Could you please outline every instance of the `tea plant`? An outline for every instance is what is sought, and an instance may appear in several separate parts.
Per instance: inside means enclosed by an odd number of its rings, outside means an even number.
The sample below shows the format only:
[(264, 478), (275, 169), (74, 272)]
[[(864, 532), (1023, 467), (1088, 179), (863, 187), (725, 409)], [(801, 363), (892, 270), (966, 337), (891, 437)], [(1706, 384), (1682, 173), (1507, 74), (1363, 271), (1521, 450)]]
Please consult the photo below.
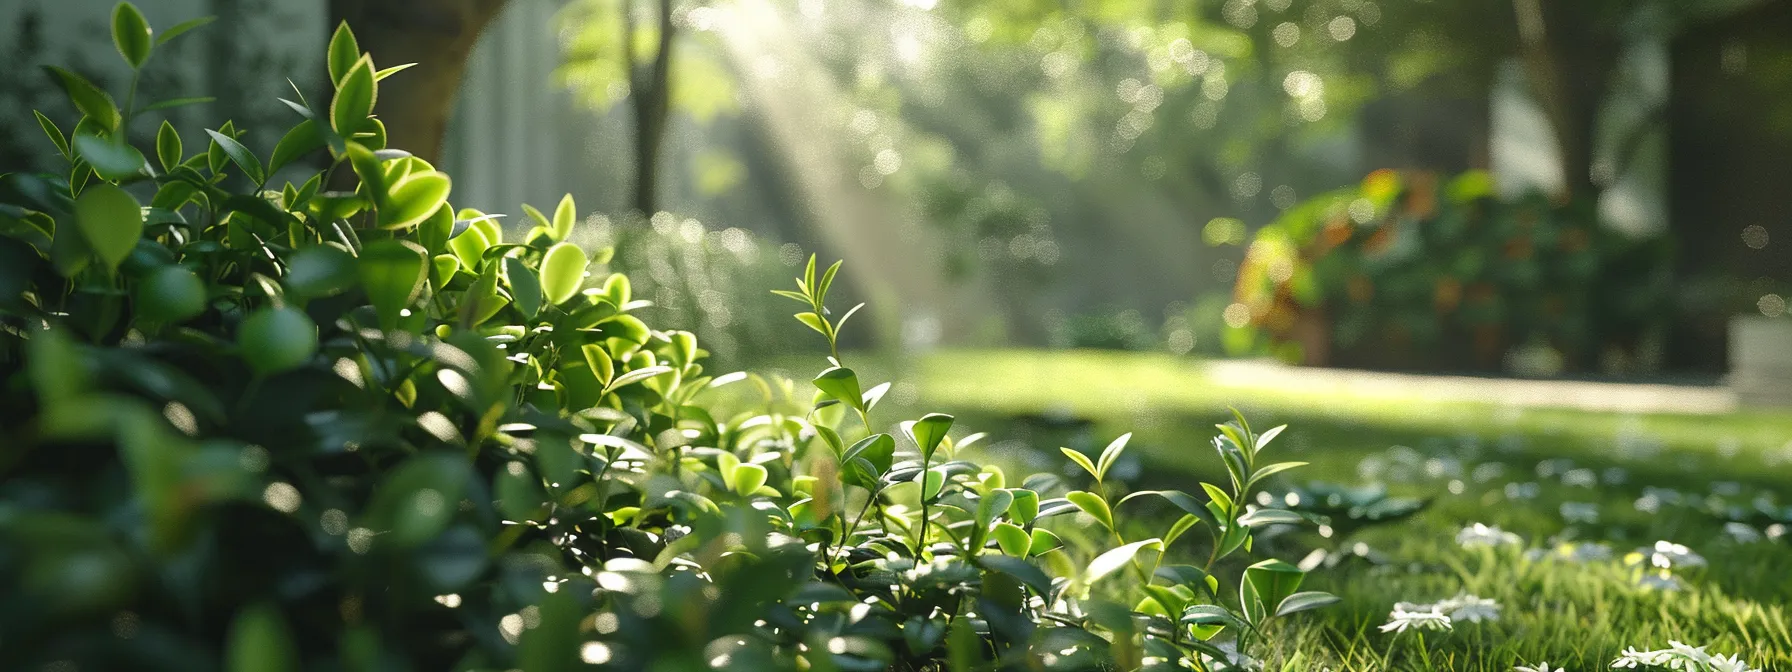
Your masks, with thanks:
[[(378, 68), (343, 25), (328, 44), (331, 102), (285, 101), (299, 119), (265, 158), (242, 144), (230, 122), (209, 131), (201, 152), (164, 123), (146, 156), (125, 132), (137, 110), (69, 71), (51, 71), (85, 117), (68, 127), (39, 118), (68, 173), (0, 176), (0, 538), (0, 665), (12, 669), (571, 669), (589, 664), (621, 669), (1057, 669), (1171, 667), (1216, 670), (1251, 666), (1280, 619), (1336, 600), (1299, 589), (1304, 572), (1275, 559), (1240, 568), (1262, 526), (1305, 522), (1295, 513), (1247, 505), (1265, 478), (1300, 465), (1260, 459), (1281, 428), (1257, 434), (1240, 417), (1212, 441), (1230, 482), (1202, 485), (1203, 497), (1172, 490), (1125, 493), (1107, 474), (1128, 443), (1123, 436), (1095, 459), (1068, 451), (1091, 485), (1056, 496), (1057, 478), (1036, 474), (1011, 485), (1001, 468), (970, 461), (974, 435), (952, 439), (953, 416), (935, 413), (893, 427), (876, 418), (887, 383), (867, 390), (841, 359), (838, 337), (853, 312), (834, 318), (825, 301), (841, 266), (807, 268), (790, 297), (805, 304), (798, 320), (825, 336), (831, 355), (813, 403), (798, 403), (795, 384), (747, 374), (708, 375), (704, 351), (689, 332), (650, 328), (626, 276), (599, 271), (611, 255), (568, 242), (579, 219), (569, 197), (516, 238), (486, 212), (450, 205), (451, 177), (385, 141), (386, 127), (372, 112), (381, 82), (406, 66)], [(121, 55), (139, 67), (159, 43), (135, 7), (120, 3), (112, 31)], [(315, 154), (327, 166), (300, 184), (271, 184), (270, 176)], [(748, 381), (759, 398), (730, 401), (709, 390)], [(1181, 511), (1170, 525), (1141, 510), (1152, 499)]]

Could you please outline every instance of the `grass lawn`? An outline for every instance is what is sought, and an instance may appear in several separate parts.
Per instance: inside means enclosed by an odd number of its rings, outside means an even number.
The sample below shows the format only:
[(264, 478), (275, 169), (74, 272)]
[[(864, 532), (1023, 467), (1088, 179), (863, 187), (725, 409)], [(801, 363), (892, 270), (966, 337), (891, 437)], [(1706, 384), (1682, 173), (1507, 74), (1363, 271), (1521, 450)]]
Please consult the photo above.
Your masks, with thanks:
[[(867, 367), (866, 380), (898, 380), (890, 398), (901, 418), (926, 410), (955, 413), (961, 426), (992, 433), (984, 451), (1027, 467), (1075, 477), (1056, 446), (1094, 451), (1121, 432), (1136, 432), (1121, 472), (1129, 489), (1170, 488), (1199, 492), (1198, 481), (1224, 478), (1208, 442), (1234, 405), (1259, 429), (1285, 423), (1290, 426), (1270, 450), (1313, 465), (1293, 472), (1292, 482), (1383, 483), (1396, 494), (1431, 499), (1426, 511), (1401, 523), (1371, 527), (1346, 540), (1292, 532), (1256, 549), (1294, 562), (1314, 547), (1369, 549), (1379, 562), (1359, 559), (1314, 572), (1306, 587), (1335, 592), (1345, 601), (1314, 615), (1296, 617), (1283, 631), (1270, 670), (1505, 670), (1545, 662), (1571, 670), (1606, 670), (1625, 648), (1665, 649), (1670, 639), (1741, 657), (1758, 669), (1792, 669), (1792, 535), (1771, 538), (1792, 516), (1792, 413), (1636, 414), (1516, 406), (1379, 392), (1372, 396), (1218, 376), (1197, 362), (1153, 353), (1003, 351), (939, 351), (899, 365)], [(1433, 602), (1464, 591), (1498, 601), (1502, 613), (1495, 623), (1460, 623), (1450, 632), (1380, 633), (1395, 601)], [(1645, 589), (1624, 556), (1659, 540), (1679, 542), (1705, 558), (1709, 566), (1674, 568), (1679, 590)], [(1522, 537), (1522, 546), (1463, 550), (1455, 533), (1474, 521), (1499, 526)], [(1554, 549), (1565, 541), (1609, 544), (1613, 558), (1588, 562), (1526, 559), (1526, 549)]]

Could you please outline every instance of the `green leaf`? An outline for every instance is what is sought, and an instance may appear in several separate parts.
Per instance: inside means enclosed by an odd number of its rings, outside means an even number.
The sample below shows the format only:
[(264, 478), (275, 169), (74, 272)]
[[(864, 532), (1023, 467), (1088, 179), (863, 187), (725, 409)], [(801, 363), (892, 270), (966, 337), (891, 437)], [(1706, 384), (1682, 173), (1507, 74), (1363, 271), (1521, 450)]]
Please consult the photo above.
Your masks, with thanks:
[(1207, 494), (1212, 502), (1217, 504), (1222, 508), (1230, 511), (1233, 507), (1233, 501), (1230, 495), (1225, 491), (1219, 487), (1208, 483), (1202, 482), (1200, 485)]
[(417, 65), (416, 63), (406, 63), (378, 70), (375, 74), (375, 82), (382, 81), (388, 77), (408, 69)]
[(1088, 457), (1077, 451), (1067, 447), (1061, 447), (1060, 451), (1081, 467), (1099, 482), (1101, 478), (1100, 473), (1095, 464), (1090, 461)]
[(88, 245), (110, 273), (129, 255), (142, 235), (144, 222), (139, 203), (128, 192), (110, 184), (101, 183), (88, 187), (74, 204), (76, 224)]
[(1279, 617), (1332, 605), (1342, 601), (1339, 597), (1325, 592), (1317, 591), (1307, 591), (1294, 593), (1283, 599), (1275, 610), (1274, 616)]
[(357, 267), (360, 280), (369, 300), (373, 305), (383, 330), (392, 331), (397, 329), (404, 310), (417, 300), (427, 279), (427, 253), (419, 244), (406, 240), (389, 239), (367, 243), (361, 250)]
[(114, 45), (131, 69), (140, 69), (151, 53), (152, 43), (152, 31), (140, 11), (129, 2), (120, 2), (115, 6), (112, 16), (111, 26)]
[(939, 467), (935, 467), (922, 472), (919, 478), (922, 485), (921, 499), (925, 502), (932, 502), (941, 494), (947, 479), (947, 474), (945, 470)]
[(614, 361), (602, 344), (591, 343), (582, 345), (581, 350), (589, 368), (602, 386), (607, 388), (614, 376)]
[(362, 55), (351, 29), (346, 20), (340, 23), (334, 32), (328, 45), (327, 58), (328, 71), (332, 83), (339, 83), (356, 64)]
[(1018, 526), (1007, 522), (997, 522), (990, 533), (990, 537), (994, 539), (1005, 554), (1019, 558), (1027, 557), (1032, 545), (1032, 538), (1025, 530)]
[(1203, 518), (1196, 514), (1184, 514), (1177, 522), (1173, 524), (1169, 531), (1165, 534), (1164, 539), (1166, 546), (1173, 544), (1180, 536), (1197, 524), (1201, 523)]
[[(449, 239), (447, 246), (459, 260), (462, 266), (470, 272), (477, 273), (479, 268), (483, 265), (483, 253), (489, 248), (491, 243), (482, 230), (470, 227), (459, 235)], [(543, 268), (547, 267), (545, 256)], [(547, 290), (551, 299), (551, 290)]]
[(1158, 567), (1153, 576), (1168, 580), (1174, 584), (1199, 588), (1211, 596), (1217, 595), (1219, 585), (1218, 579), (1201, 569), (1190, 565), (1166, 565)]
[(1254, 445), (1253, 452), (1261, 452), (1272, 440), (1286, 429), (1288, 425), (1281, 425), (1266, 431), (1257, 437)]
[(1036, 491), (1024, 489), (1011, 490), (1013, 500), (1009, 508), (1009, 517), (1023, 525), (1030, 525), (1038, 515), (1039, 509), (1039, 497)]
[(460, 261), (453, 254), (441, 254), (432, 257), (432, 266), (431, 285), (434, 290), (439, 291), (450, 281), (460, 268)]
[(168, 264), (151, 272), (138, 284), (134, 293), (136, 314), (141, 318), (158, 323), (169, 324), (182, 322), (202, 313), (206, 306), (207, 291), (204, 282), (190, 270), (178, 264)]
[(471, 471), (465, 456), (451, 451), (418, 452), (391, 471), (376, 491), (369, 505), (367, 527), (384, 531), (376, 543), (404, 549), (414, 548), (433, 538), (449, 525), (459, 510), (458, 503), (464, 498)]
[(216, 16), (204, 16), (179, 23), (163, 32), (161, 36), (155, 41), (157, 45), (165, 44), (183, 33), (210, 23), (216, 20)]
[(979, 500), (976, 514), (977, 521), (980, 529), (988, 529), (991, 524), (999, 516), (1007, 512), (1014, 499), (1013, 495), (1007, 490), (997, 489), (984, 496)]
[(263, 167), (253, 153), (233, 138), (207, 128), (206, 132), (211, 138), (224, 152), (255, 184), (260, 185), (265, 182), (265, 175)]
[(182, 97), (163, 100), (153, 103), (143, 108), (143, 111), (155, 111), (189, 105), (215, 102), (216, 98), (209, 96), (198, 96), (196, 97)]
[(506, 305), (507, 301), (498, 291), (499, 264), (493, 263), (485, 266), (479, 273), (473, 284), (462, 296), (461, 307), (465, 318), (471, 325), (479, 325), (492, 318)]
[(571, 194), (566, 194), (556, 207), (551, 224), (549, 228), (551, 235), (555, 241), (564, 241), (571, 235), (576, 219), (575, 203)]
[(317, 327), (306, 313), (291, 307), (267, 307), (252, 313), (239, 324), (237, 340), (240, 354), (258, 376), (267, 376), (296, 368), (306, 363), (316, 351), (318, 342)]
[(1259, 508), (1238, 517), (1238, 523), (1243, 526), (1255, 528), (1275, 524), (1302, 524), (1308, 522), (1306, 518), (1295, 512), (1286, 509), (1272, 508)]
[(171, 171), (180, 164), (183, 158), (183, 149), (181, 140), (178, 134), (168, 121), (164, 120), (158, 130), (156, 141), (156, 151), (158, 159), (165, 171)]
[(954, 416), (941, 413), (930, 413), (919, 420), (909, 424), (905, 428), (909, 433), (911, 439), (917, 446), (923, 456), (923, 461), (930, 461), (932, 455), (946, 436), (954, 421)]
[(1136, 498), (1155, 496), (1161, 498), (1182, 510), (1186, 513), (1198, 516), (1204, 516), (1208, 513), (1201, 502), (1187, 493), (1176, 490), (1145, 490), (1131, 493), (1125, 496), (1117, 503), (1116, 507)]
[(976, 558), (976, 562), (986, 568), (1011, 576), (1041, 595), (1051, 592), (1052, 578), (1037, 566), (1022, 559), (998, 555), (983, 555)]
[(1283, 462), (1269, 465), (1255, 471), (1251, 476), (1247, 485), (1254, 484), (1261, 481), (1271, 475), (1292, 469), (1309, 465), (1305, 462)]
[(825, 337), (832, 339), (833, 335), (831, 328), (822, 317), (813, 312), (802, 312), (793, 316), (800, 322), (821, 334)]
[(1302, 582), (1305, 572), (1295, 566), (1280, 560), (1270, 559), (1252, 565), (1246, 569), (1241, 587), (1241, 602), (1247, 619), (1252, 623), (1261, 623), (1269, 614), (1267, 605), (1278, 605), (1286, 598), (1294, 593)]
[(140, 174), (146, 165), (146, 161), (140, 152), (130, 145), (84, 133), (75, 135), (73, 147), (78, 157), (85, 160), (99, 177), (108, 181), (119, 181)]
[(300, 657), (285, 621), (275, 606), (270, 603), (259, 603), (238, 613), (230, 626), (226, 656), (226, 672), (298, 672)]
[(288, 131), (275, 146), (267, 166), (267, 172), (271, 175), (298, 158), (324, 146), (324, 139), (317, 131), (315, 121), (305, 118)]
[(743, 496), (751, 495), (765, 484), (768, 475), (766, 470), (763, 466), (756, 464), (740, 464), (729, 479), (729, 486), (732, 491)]
[(379, 210), (380, 226), (387, 229), (401, 229), (416, 225), (429, 217), (445, 204), (451, 190), (451, 181), (447, 174), (437, 171), (422, 171), (406, 175), (391, 186), (387, 201)]
[(1093, 517), (1109, 530), (1115, 529), (1114, 521), (1111, 509), (1106, 501), (1098, 495), (1087, 491), (1073, 491), (1065, 494), (1065, 499), (1069, 501), (1079, 509)]
[(301, 301), (334, 294), (349, 289), (359, 278), (358, 260), (347, 252), (333, 245), (312, 245), (297, 250), (288, 258), (286, 274), (282, 279), (290, 295)]
[(374, 109), (377, 97), (377, 93), (371, 57), (363, 54), (337, 81), (336, 93), (330, 104), (330, 114), (332, 129), (347, 139), (363, 129)]
[(557, 305), (566, 301), (579, 293), (589, 261), (585, 252), (575, 244), (562, 242), (550, 247), (542, 259), (540, 276), (542, 289), (549, 303)]
[(1143, 550), (1162, 550), (1162, 541), (1154, 538), (1126, 544), (1106, 551), (1090, 562), (1083, 575), (1082, 580), (1084, 585), (1091, 585), (1127, 565)]
[(513, 257), (505, 257), (505, 278), (508, 283), (513, 303), (526, 318), (533, 319), (539, 311), (543, 297), (539, 280), (534, 271), (523, 260)]
[(877, 433), (859, 440), (846, 450), (842, 458), (842, 464), (847, 465), (861, 459), (871, 469), (870, 473), (856, 474), (856, 484), (869, 489), (875, 489), (879, 479), (893, 466), (895, 446), (894, 438), (885, 433)]
[(40, 126), (62, 155), (66, 158), (72, 158), (68, 141), (59, 128), (48, 118), (40, 112), (32, 110)]
[(1029, 556), (1036, 557), (1063, 547), (1061, 539), (1055, 533), (1043, 528), (1037, 528), (1032, 531), (1029, 552)]
[(815, 387), (830, 398), (857, 409), (863, 410), (863, 396), (856, 374), (850, 369), (842, 367), (830, 367), (816, 376), (812, 381)]
[(606, 388), (606, 392), (662, 375), (676, 371), (668, 366), (650, 366), (629, 371), (615, 377)]
[(1126, 433), (1115, 439), (1102, 451), (1096, 464), (1096, 477), (1098, 481), (1102, 481), (1114, 462), (1121, 455), (1132, 435), (1131, 433)]
[(122, 119), (120, 112), (110, 96), (76, 73), (53, 66), (44, 66), (56, 79), (77, 109), (108, 133), (117, 131)]

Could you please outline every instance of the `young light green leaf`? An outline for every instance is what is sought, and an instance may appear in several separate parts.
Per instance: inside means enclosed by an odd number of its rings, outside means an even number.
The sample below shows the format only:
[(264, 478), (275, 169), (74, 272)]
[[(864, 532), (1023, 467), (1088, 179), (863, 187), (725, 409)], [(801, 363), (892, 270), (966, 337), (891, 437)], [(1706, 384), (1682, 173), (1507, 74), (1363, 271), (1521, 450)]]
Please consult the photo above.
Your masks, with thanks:
[(1277, 473), (1304, 466), (1309, 463), (1304, 462), (1284, 462), (1268, 465), (1257, 470), (1251, 475), (1246, 487), (1259, 482), (1268, 477)]
[(589, 368), (602, 386), (607, 388), (614, 376), (614, 363), (606, 348), (602, 344), (590, 343), (581, 346), (581, 351)]
[(1164, 541), (1167, 547), (1171, 544), (1195, 525), (1201, 523), (1203, 518), (1197, 514), (1185, 513), (1170, 529), (1164, 536)]
[(557, 206), (549, 230), (552, 237), (555, 241), (564, 241), (571, 235), (576, 219), (576, 212), (574, 200), (571, 194), (565, 194)]
[(1202, 481), (1201, 486), (1207, 494), (1212, 502), (1225, 509), (1230, 510), (1234, 506), (1232, 498), (1228, 493), (1219, 487)]
[(63, 89), (77, 109), (84, 114), (103, 130), (110, 133), (118, 129), (122, 119), (120, 112), (110, 96), (86, 79), (75, 73), (55, 66), (44, 66)]
[(204, 16), (179, 23), (163, 32), (156, 42), (158, 46), (166, 43), (186, 32), (210, 23), (216, 20), (216, 16)]
[[(575, 244), (562, 242), (550, 247), (543, 257), (540, 276), (542, 289), (549, 303), (557, 305), (566, 301), (576, 295), (583, 283), (584, 274), (589, 261), (585, 252)], [(470, 229), (463, 237), (474, 232)]]
[(1100, 480), (1100, 472), (1096, 467), (1088, 458), (1080, 452), (1067, 447), (1060, 447), (1061, 452), (1082, 468), (1099, 482)]
[(361, 57), (361, 52), (354, 36), (346, 20), (339, 24), (332, 36), (327, 49), (327, 64), (330, 77), (332, 83), (340, 83)]
[(1039, 497), (1036, 491), (1025, 489), (1010, 490), (1013, 500), (1009, 509), (1009, 516), (1017, 522), (1023, 525), (1030, 525), (1039, 514)]
[(142, 236), (144, 222), (139, 203), (126, 191), (110, 184), (101, 183), (88, 187), (74, 203), (76, 225), (90, 248), (110, 272), (115, 269), (128, 256)]
[(275, 146), (268, 162), (267, 171), (270, 175), (302, 156), (323, 147), (325, 143), (314, 121), (310, 119), (303, 119), (286, 133)]
[(813, 379), (814, 386), (832, 399), (862, 410), (863, 396), (856, 374), (850, 369), (842, 367), (832, 367), (825, 370)]
[(1305, 591), (1292, 594), (1282, 600), (1276, 609), (1274, 615), (1279, 617), (1332, 605), (1341, 601), (1340, 597), (1321, 591)]
[(1307, 519), (1295, 512), (1284, 509), (1272, 508), (1259, 508), (1239, 517), (1238, 523), (1243, 526), (1255, 528), (1275, 524), (1302, 524), (1308, 522)]
[(371, 56), (362, 55), (337, 82), (337, 91), (330, 105), (330, 115), (332, 128), (345, 139), (364, 129), (374, 109), (377, 98), (377, 87), (375, 83)]
[(1044, 528), (1037, 528), (1032, 531), (1029, 551), (1029, 556), (1036, 557), (1063, 547), (1061, 539), (1054, 533)]
[(1032, 546), (1032, 538), (1025, 530), (1018, 526), (1007, 522), (996, 522), (989, 535), (997, 544), (1004, 554), (1019, 558), (1027, 558)]
[(375, 82), (382, 81), (388, 77), (408, 69), (417, 65), (416, 63), (407, 63), (378, 70), (375, 74)]
[[(449, 239), (447, 246), (459, 260), (462, 266), (470, 272), (476, 272), (483, 264), (483, 253), (492, 245), (482, 230), (470, 227)], [(547, 294), (551, 301), (553, 295), (552, 290), (547, 290)], [(544, 262), (543, 269), (548, 266)], [(572, 291), (576, 292), (576, 285)]]
[(387, 331), (397, 330), (402, 311), (419, 298), (427, 276), (427, 252), (416, 243), (406, 240), (389, 239), (370, 242), (362, 247), (357, 266), (358, 274), (363, 287), (378, 316), (381, 328)]
[(1141, 552), (1147, 550), (1162, 550), (1162, 543), (1160, 539), (1153, 538), (1126, 544), (1106, 551), (1090, 562), (1081, 579), (1084, 585), (1090, 585), (1126, 566)]
[(1216, 595), (1219, 586), (1218, 579), (1205, 571), (1191, 565), (1165, 565), (1160, 567), (1154, 572), (1156, 577), (1168, 580), (1174, 584), (1193, 587), (1204, 591), (1211, 596)]
[(258, 185), (262, 184), (265, 180), (265, 174), (262, 166), (254, 154), (233, 138), (206, 128), (206, 133), (245, 174), (253, 182)]
[(954, 421), (954, 417), (950, 415), (941, 413), (930, 413), (919, 420), (906, 426), (911, 439), (917, 446), (923, 456), (923, 461), (930, 461), (932, 455), (946, 436)]
[(177, 132), (168, 121), (164, 120), (158, 130), (156, 141), (156, 152), (159, 161), (165, 171), (171, 171), (183, 160), (183, 149), (181, 140)]
[(643, 381), (658, 376), (675, 372), (672, 368), (665, 366), (650, 366), (629, 371), (615, 377), (606, 388), (606, 392), (615, 390), (631, 384)]
[(976, 513), (976, 518), (980, 529), (988, 529), (997, 517), (1007, 512), (1014, 499), (1013, 495), (1007, 490), (995, 490), (979, 500)]
[(1275, 438), (1288, 427), (1284, 424), (1266, 431), (1257, 437), (1254, 446), (1254, 452), (1260, 452)]
[(59, 128), (48, 118), (40, 112), (32, 110), (40, 126), (61, 154), (66, 158), (72, 158), (68, 141)]
[(729, 478), (729, 485), (731, 490), (740, 495), (745, 496), (751, 495), (766, 483), (768, 472), (762, 465), (748, 463), (750, 464), (740, 464)]
[(795, 315), (795, 318), (800, 322), (821, 334), (825, 337), (832, 338), (831, 328), (820, 316), (813, 312), (803, 312)]
[(1085, 491), (1073, 491), (1065, 494), (1065, 499), (1081, 510), (1094, 518), (1109, 530), (1115, 529), (1114, 521), (1111, 510), (1105, 499), (1093, 493)]
[(201, 104), (215, 102), (216, 98), (211, 96), (197, 96), (193, 97), (181, 97), (162, 100), (151, 104), (142, 109), (144, 111), (155, 111), (196, 104)]
[(116, 49), (132, 69), (140, 69), (151, 53), (152, 43), (151, 29), (139, 10), (129, 2), (119, 2), (114, 9), (111, 20), (112, 35)]
[(1124, 450), (1132, 435), (1130, 432), (1120, 436), (1110, 443), (1100, 454), (1096, 466), (1096, 477), (1098, 481), (1104, 481), (1106, 474)]
[(380, 227), (388, 229), (402, 229), (416, 225), (437, 211), (446, 202), (451, 190), (451, 181), (447, 174), (437, 171), (422, 171), (408, 174), (392, 185), (386, 202), (379, 210)]

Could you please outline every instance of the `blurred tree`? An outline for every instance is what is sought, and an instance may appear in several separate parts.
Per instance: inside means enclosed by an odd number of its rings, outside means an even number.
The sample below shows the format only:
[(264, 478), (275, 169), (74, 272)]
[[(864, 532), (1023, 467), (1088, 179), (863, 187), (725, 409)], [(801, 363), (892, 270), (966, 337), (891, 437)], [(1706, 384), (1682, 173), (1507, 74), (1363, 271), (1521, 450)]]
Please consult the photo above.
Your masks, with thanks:
[(482, 30), (506, 4), (507, 0), (329, 0), (330, 27), (346, 21), (359, 39), (359, 45), (383, 67), (415, 62), (416, 66), (383, 82), (375, 111), (389, 129), (388, 146), (404, 149), (432, 163), (439, 160), (448, 121), (467, 61)]
[(674, 0), (574, 0), (559, 16), (565, 61), (559, 75), (594, 109), (604, 110), (627, 98), (632, 118), (634, 180), (630, 201), (632, 209), (645, 217), (661, 210), (660, 182), (666, 133), (674, 108), (683, 109), (702, 121), (733, 106), (734, 92), (731, 77), (715, 58), (715, 43), (705, 39), (698, 50), (685, 49), (675, 56), (675, 48), (707, 33), (709, 9), (703, 5), (675, 6)]

